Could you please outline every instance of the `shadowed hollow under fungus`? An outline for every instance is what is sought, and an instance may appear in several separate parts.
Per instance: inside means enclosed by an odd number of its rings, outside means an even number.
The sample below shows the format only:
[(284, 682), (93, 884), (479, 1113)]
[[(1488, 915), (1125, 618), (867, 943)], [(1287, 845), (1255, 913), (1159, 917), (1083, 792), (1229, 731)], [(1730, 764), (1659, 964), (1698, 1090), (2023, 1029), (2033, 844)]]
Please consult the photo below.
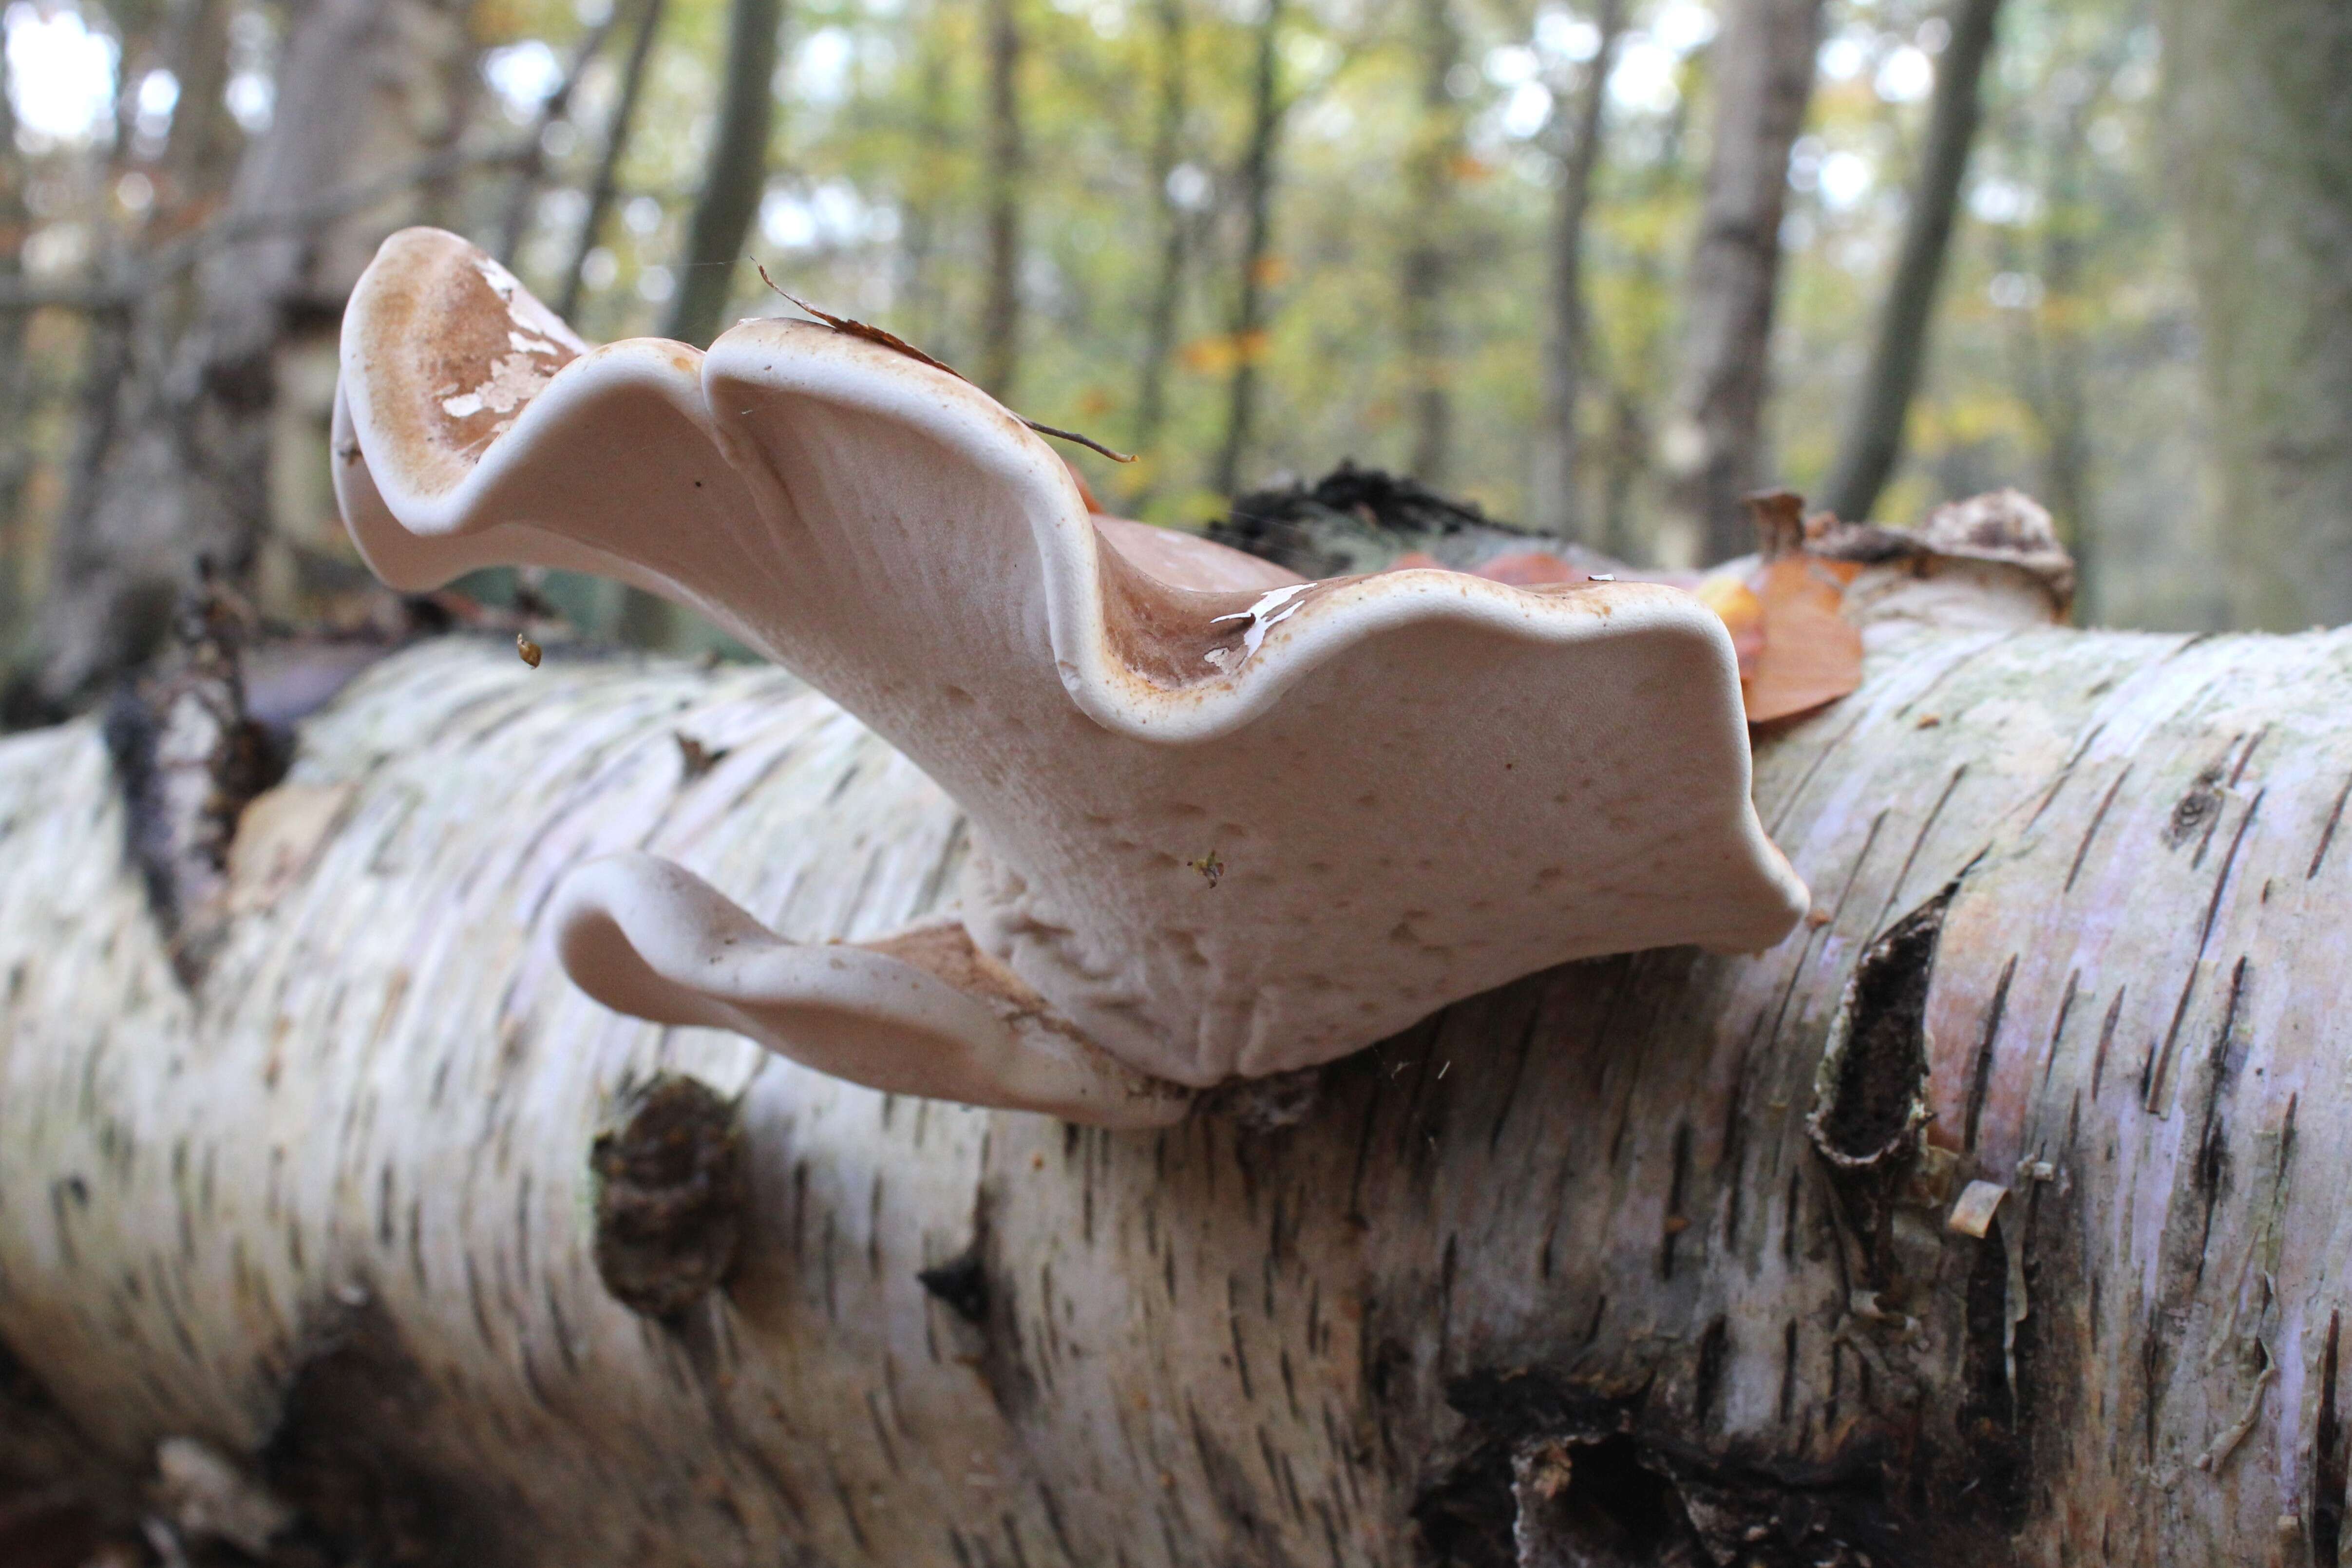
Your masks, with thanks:
[(1197, 538), (1095, 515), (1067, 465), (1015, 415), (955, 375), (864, 337), (803, 319), (744, 320), (704, 352), (662, 340), (586, 345), (487, 256), (450, 234), (413, 228), (387, 240), (346, 312), (336, 416), (337, 495), (362, 553), (388, 583), (422, 590), (486, 565), (532, 564), (599, 572), (692, 606), (835, 699), (931, 775), (967, 811), (976, 842), (953, 920), (858, 946), (788, 943), (691, 872), (643, 855), (586, 864), (563, 883), (552, 917), (566, 971), (593, 997), (641, 1018), (734, 1029), (799, 1061), (874, 1087), (1126, 1126), (1178, 1119), (1198, 1088), (1309, 1066), (1355, 1051), (1456, 999), (1565, 960), (1687, 942), (1732, 952), (1769, 946), (1805, 912), (1808, 895), (1756, 818), (1737, 663), (1722, 621), (1695, 596), (1654, 582), (1583, 581), (1524, 589), (1440, 569), (1313, 580)]

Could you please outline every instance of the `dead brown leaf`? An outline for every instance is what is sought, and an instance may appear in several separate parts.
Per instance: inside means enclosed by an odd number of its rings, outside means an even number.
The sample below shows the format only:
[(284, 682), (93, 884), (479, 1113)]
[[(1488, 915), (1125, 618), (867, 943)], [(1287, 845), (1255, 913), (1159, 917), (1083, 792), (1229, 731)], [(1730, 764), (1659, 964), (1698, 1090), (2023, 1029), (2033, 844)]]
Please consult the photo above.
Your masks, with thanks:
[(1849, 695), (1862, 684), (1863, 647), (1860, 632), (1843, 614), (1843, 588), (1858, 570), (1850, 563), (1827, 561), (1801, 551), (1777, 558), (1752, 580), (1754, 596), (1761, 611), (1761, 637), (1751, 671), (1742, 681), (1748, 721), (1752, 724), (1794, 716)]

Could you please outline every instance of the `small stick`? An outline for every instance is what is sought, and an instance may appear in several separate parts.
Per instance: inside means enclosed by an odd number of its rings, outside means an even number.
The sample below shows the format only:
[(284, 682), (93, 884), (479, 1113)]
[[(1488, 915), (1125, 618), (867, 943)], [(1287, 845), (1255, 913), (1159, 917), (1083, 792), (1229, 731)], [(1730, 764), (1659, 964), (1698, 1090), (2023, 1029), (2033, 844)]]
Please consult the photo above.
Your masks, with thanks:
[[(970, 381), (955, 369), (885, 329), (851, 318), (836, 315), (814, 306), (783, 290), (766, 271), (764, 266), (754, 262), (762, 282), (779, 296), (835, 330), (890, 349), (964, 382)], [(1084, 434), (1044, 424), (1015, 413), (1013, 416), (1028, 428), (1039, 434), (1080, 444), (1115, 462), (1125, 464), (1138, 461), (1136, 455), (1119, 453)]]

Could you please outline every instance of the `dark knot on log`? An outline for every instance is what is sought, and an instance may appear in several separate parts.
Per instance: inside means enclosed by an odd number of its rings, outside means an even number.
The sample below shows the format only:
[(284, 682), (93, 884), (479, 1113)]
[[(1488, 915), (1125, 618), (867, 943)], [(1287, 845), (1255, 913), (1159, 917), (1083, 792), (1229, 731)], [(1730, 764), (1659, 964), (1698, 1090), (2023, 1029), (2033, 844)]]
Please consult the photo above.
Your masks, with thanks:
[(614, 1105), (612, 1124), (594, 1140), (590, 1161), (596, 1184), (594, 1262), (609, 1292), (634, 1311), (660, 1319), (676, 1318), (725, 1281), (736, 1260), (749, 1194), (736, 1105), (693, 1078), (663, 1073), (624, 1091)]

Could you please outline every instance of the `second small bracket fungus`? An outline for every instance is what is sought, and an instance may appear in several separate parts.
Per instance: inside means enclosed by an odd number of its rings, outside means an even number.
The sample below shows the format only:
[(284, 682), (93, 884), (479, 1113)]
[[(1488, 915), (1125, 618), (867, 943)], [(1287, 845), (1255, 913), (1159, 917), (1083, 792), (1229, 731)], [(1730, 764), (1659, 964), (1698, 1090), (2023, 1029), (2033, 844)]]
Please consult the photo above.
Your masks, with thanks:
[[(1311, 581), (1198, 538), (1093, 516), (1061, 457), (985, 392), (885, 345), (808, 321), (743, 321), (707, 353), (650, 339), (577, 348), (493, 261), (453, 235), (416, 229), (393, 236), (361, 282), (345, 318), (336, 478), (346, 517), (373, 566), (401, 587), (425, 587), (493, 561), (596, 570), (693, 605), (833, 696), (927, 771), (966, 809), (977, 843), (954, 924), (863, 946), (786, 945), (694, 876), (641, 858), (581, 869), (559, 902), (565, 967), (593, 995), (640, 1016), (736, 1028), (806, 1063), (874, 1086), (1126, 1125), (1181, 1115), (1187, 1090), (1305, 1067), (1353, 1051), (1454, 1000), (1564, 960), (1685, 942), (1736, 952), (1774, 944), (1808, 907), (1805, 890), (1756, 819), (1735, 657), (1721, 621), (1690, 594), (1640, 581), (1518, 588), (1437, 569)], [(517, 340), (561, 345), (519, 373)]]
[(583, 866), (560, 887), (551, 920), (564, 968), (592, 997), (620, 1011), (655, 1021), (731, 1029), (812, 1068), (884, 1090), (1051, 1113), (1076, 1122), (1109, 1126), (1157, 1125), (1181, 1118), (1191, 1096), (1175, 1086), (1134, 1071), (1089, 1043), (1006, 968), (975, 949), (959, 925), (919, 928), (871, 945), (796, 944), (782, 939), (704, 881), (671, 862), (643, 855), (620, 855)]

